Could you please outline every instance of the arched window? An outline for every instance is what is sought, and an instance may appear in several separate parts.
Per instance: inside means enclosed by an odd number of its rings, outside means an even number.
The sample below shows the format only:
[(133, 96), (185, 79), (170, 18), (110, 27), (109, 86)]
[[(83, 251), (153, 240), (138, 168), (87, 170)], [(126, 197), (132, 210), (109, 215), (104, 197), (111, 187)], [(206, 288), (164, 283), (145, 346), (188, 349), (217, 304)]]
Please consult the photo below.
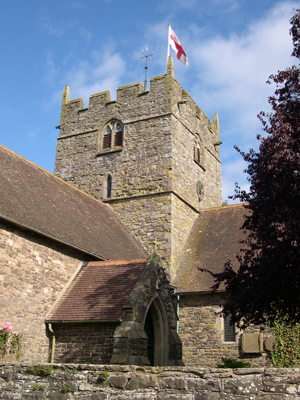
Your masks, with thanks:
[(112, 183), (112, 179), (111, 175), (108, 175), (107, 180), (107, 192), (106, 196), (107, 198), (111, 198)]
[(117, 121), (112, 121), (106, 125), (103, 132), (102, 137), (102, 142), (100, 151), (101, 150), (106, 150), (110, 149), (112, 150), (116, 150), (122, 147), (123, 145), (123, 127), (121, 123)]

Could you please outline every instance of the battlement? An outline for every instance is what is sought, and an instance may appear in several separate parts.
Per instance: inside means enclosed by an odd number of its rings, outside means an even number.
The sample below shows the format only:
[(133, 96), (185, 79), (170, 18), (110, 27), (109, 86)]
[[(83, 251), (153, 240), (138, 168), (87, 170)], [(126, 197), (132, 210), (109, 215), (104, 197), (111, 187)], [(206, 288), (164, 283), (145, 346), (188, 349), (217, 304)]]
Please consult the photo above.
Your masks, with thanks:
[[(215, 120), (211, 121), (201, 109), (196, 104), (190, 95), (182, 88), (180, 84), (172, 75), (167, 73), (150, 79), (150, 91), (143, 91), (143, 86), (141, 82), (129, 84), (118, 88), (116, 99), (112, 101), (110, 91), (92, 94), (89, 99), (89, 105), (85, 109), (82, 98), (69, 101), (69, 86), (65, 87), (63, 95), (60, 126), (60, 137), (88, 130), (101, 129), (111, 118), (120, 119), (125, 124), (133, 120), (151, 118), (171, 113), (180, 119), (184, 119), (189, 129), (194, 132), (194, 119), (197, 118), (209, 126), (211, 131), (218, 136), (219, 134), (219, 127)], [(74, 129), (74, 124), (79, 118), (81, 122), (77, 124), (77, 129)], [(87, 127), (81, 130), (83, 124)], [(94, 119), (97, 112), (97, 121)]]

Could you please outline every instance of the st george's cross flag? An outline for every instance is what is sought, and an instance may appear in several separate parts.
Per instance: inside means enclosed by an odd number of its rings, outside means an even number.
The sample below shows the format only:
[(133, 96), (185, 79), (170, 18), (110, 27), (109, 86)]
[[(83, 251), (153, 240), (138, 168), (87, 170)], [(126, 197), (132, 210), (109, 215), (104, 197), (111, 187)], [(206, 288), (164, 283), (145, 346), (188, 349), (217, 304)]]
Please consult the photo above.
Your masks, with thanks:
[(169, 25), (168, 45), (168, 56), (169, 54), (169, 48), (170, 44), (172, 48), (176, 53), (176, 55), (177, 59), (184, 63), (185, 65), (189, 65), (187, 56), (181, 44), (176, 35), (172, 29), (170, 23)]

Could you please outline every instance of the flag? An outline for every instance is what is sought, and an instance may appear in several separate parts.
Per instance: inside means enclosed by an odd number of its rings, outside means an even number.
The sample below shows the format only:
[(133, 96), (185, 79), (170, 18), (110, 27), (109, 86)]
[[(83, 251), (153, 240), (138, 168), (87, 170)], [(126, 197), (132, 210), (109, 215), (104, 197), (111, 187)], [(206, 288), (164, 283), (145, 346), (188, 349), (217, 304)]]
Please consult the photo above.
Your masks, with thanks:
[(170, 44), (172, 48), (176, 53), (176, 55), (177, 59), (184, 63), (185, 65), (189, 65), (187, 56), (180, 42), (169, 24), (169, 30), (168, 45), (168, 50)]

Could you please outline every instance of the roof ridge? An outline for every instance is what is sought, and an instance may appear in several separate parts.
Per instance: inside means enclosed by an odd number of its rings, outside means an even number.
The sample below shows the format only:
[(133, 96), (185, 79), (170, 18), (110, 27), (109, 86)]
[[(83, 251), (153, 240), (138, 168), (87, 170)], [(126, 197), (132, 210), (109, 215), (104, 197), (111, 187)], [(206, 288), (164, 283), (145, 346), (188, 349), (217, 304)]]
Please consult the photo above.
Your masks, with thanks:
[(211, 207), (203, 209), (200, 210), (200, 214), (201, 213), (205, 211), (209, 211), (213, 210), (222, 209), (236, 208), (243, 207), (249, 204), (250, 203), (246, 202), (244, 203), (240, 203), (228, 205), (220, 206)]
[(97, 261), (91, 261), (87, 262), (87, 266), (113, 266), (111, 265), (119, 266), (131, 264), (138, 264), (145, 263), (149, 260), (147, 258), (143, 258), (141, 259), (122, 260), (115, 260)]

